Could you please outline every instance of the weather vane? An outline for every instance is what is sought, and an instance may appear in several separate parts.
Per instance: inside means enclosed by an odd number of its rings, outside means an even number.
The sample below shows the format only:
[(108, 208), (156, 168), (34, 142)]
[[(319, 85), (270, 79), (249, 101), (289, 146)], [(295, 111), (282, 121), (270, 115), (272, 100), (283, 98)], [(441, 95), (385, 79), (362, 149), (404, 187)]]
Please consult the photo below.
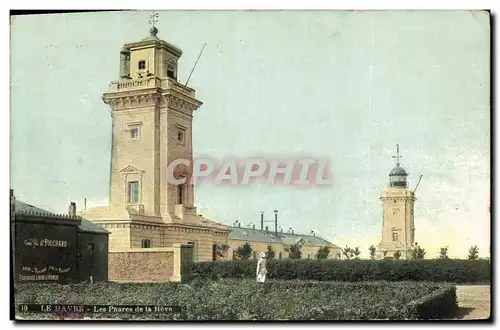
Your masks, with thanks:
[(154, 12), (150, 15), (149, 23), (154, 27), (155, 27), (155, 24), (158, 23), (158, 18), (159, 16), (157, 12), (156, 11), (152, 11)]
[(396, 163), (397, 166), (401, 165), (400, 164), (400, 158), (401, 158), (403, 157), (399, 155), (399, 144), (396, 144), (397, 150), (397, 154), (392, 156), (392, 158), (396, 159), (397, 162)]

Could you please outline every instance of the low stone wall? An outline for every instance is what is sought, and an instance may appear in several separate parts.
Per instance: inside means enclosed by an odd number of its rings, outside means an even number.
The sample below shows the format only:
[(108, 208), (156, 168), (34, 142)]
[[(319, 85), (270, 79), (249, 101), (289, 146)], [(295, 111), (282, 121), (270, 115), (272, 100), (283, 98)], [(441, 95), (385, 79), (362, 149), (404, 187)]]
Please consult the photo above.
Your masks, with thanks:
[(109, 251), (109, 267), (108, 269), (110, 281), (125, 282), (168, 282), (174, 274), (174, 252), (172, 248), (152, 248), (148, 249), (131, 249), (124, 251)]
[(192, 246), (177, 244), (172, 247), (156, 248), (143, 248), (116, 250), (109, 251), (108, 261), (109, 265), (108, 269), (109, 281), (118, 282), (166, 282), (170, 281), (179, 282), (190, 277), (192, 258)]

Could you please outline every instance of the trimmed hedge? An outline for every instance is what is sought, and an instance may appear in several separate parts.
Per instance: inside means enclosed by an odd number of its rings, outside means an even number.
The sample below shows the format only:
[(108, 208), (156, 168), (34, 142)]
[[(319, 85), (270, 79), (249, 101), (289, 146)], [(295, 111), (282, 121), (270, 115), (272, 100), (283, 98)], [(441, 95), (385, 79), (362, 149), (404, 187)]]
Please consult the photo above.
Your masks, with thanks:
[(438, 319), (452, 315), (458, 308), (456, 292), (456, 287), (443, 287), (423, 297), (412, 302), (405, 307), (408, 309), (408, 317), (414, 319)]
[[(172, 320), (363, 320), (386, 319), (394, 320), (448, 317), (456, 305), (455, 286), (446, 283), (412, 282), (362, 282), (358, 283), (299, 281), (269, 281), (263, 285), (253, 280), (232, 280), (228, 279), (216, 281), (198, 279), (189, 284), (167, 283), (148, 284), (142, 283), (126, 284), (106, 283), (62, 285), (54, 284), (24, 284), (16, 286), (15, 299), (16, 305), (23, 303), (42, 304), (64, 303), (69, 304), (128, 305), (158, 305), (179, 306), (184, 308), (184, 312), (178, 315), (166, 314), (86, 314), (67, 316), (65, 318), (75, 318), (144, 320), (149, 319)], [(20, 315), (25, 319), (47, 319), (50, 315), (33, 313)]]
[[(468, 283), (480, 284), (490, 283), (491, 267), (489, 260), (459, 260), (455, 259), (443, 260), (434, 260), (269, 260), (267, 266), (269, 279), (284, 280), (290, 280), (294, 279), (324, 281), (345, 281), (349, 282), (368, 281), (419, 281), (450, 282), (459, 284)], [(220, 278), (254, 278), (257, 260), (233, 260), (231, 261), (201, 262), (193, 264), (193, 272), (203, 278), (215, 279)]]

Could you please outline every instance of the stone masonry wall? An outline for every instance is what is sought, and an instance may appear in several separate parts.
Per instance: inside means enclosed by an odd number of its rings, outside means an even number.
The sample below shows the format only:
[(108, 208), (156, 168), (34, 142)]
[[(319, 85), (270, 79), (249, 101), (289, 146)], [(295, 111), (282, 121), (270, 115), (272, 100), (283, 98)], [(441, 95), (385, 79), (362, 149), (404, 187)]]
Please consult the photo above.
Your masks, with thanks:
[(168, 282), (174, 274), (174, 253), (172, 250), (160, 249), (153, 249), (141, 249), (140, 253), (134, 250), (119, 252), (109, 252), (109, 280), (123, 282)]

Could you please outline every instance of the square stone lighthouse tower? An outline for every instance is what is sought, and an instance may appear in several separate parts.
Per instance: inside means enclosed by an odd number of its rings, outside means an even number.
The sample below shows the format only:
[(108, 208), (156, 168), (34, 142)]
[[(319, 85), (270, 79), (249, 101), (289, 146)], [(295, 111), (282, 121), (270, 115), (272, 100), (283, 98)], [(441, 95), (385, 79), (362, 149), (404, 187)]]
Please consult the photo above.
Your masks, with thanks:
[(146, 248), (170, 246), (175, 243), (189, 243), (195, 245), (195, 251), (201, 259), (211, 259), (213, 244), (227, 241), (227, 227), (204, 218), (196, 213), (193, 185), (189, 183), (190, 168), (177, 166), (174, 171), (175, 179), (186, 178), (185, 184), (179, 185), (171, 184), (168, 179), (167, 168), (170, 163), (180, 159), (187, 160), (192, 163), (192, 115), (202, 104), (195, 96), (195, 90), (177, 81), (178, 63), (183, 51), (156, 36), (159, 30), (153, 24), (149, 37), (137, 42), (125, 44), (120, 53), (119, 80), (111, 82), (109, 91), (103, 95), (103, 101), (110, 106), (112, 119), (112, 144), (109, 194), (110, 202), (108, 206), (85, 210), (82, 215), (108, 229), (111, 233), (109, 241), (110, 249), (119, 248)]
[(380, 199), (383, 203), (383, 219), (382, 238), (377, 250), (377, 258), (393, 258), (395, 253), (399, 251), (401, 259), (407, 259), (411, 257), (411, 251), (415, 244), (414, 210), (415, 196), (415, 192), (409, 189), (407, 179), (408, 173), (400, 165), (399, 145), (397, 145), (397, 154), (392, 158), (396, 158), (396, 166), (389, 172), (389, 186), (383, 190)]

